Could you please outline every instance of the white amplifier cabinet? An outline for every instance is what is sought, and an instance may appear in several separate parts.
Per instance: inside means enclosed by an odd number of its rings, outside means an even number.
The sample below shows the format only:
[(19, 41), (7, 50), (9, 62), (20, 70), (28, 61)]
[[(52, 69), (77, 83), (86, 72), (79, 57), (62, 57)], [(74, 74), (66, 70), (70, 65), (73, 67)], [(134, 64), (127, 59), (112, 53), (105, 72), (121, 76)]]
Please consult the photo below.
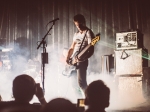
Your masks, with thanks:
[(142, 53), (142, 49), (137, 49), (135, 50), (121, 50), (123, 51), (119, 50), (117, 51), (116, 49), (115, 54), (115, 74), (118, 75), (138, 75), (143, 74), (142, 71), (143, 64)]
[[(132, 32), (128, 32), (116, 33), (116, 50), (127, 49), (134, 49), (142, 47), (140, 44), (139, 46), (139, 42), (141, 39), (140, 40), (141, 36), (139, 33), (140, 32), (134, 31)], [(142, 40), (141, 43), (143, 42)]]

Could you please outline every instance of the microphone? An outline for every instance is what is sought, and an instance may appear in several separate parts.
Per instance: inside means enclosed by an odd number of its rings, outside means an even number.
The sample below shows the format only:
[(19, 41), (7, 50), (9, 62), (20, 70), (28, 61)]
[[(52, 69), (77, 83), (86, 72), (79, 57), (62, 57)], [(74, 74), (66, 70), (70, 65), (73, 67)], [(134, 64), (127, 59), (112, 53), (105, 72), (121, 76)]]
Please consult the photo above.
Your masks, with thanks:
[(53, 20), (48, 23), (54, 22), (60, 19), (58, 18), (57, 18)]

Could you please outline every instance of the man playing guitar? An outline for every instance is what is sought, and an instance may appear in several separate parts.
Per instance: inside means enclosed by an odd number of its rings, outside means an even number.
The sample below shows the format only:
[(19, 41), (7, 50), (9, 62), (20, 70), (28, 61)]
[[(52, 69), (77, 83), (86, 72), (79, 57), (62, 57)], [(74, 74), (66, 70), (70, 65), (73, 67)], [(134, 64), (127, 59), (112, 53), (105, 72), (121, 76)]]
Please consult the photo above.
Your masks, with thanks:
[(94, 34), (86, 25), (85, 17), (83, 15), (79, 14), (78, 14), (74, 16), (74, 23), (78, 31), (78, 32), (75, 33), (73, 37), (73, 41), (70, 48), (69, 48), (66, 59), (67, 64), (76, 66), (76, 68), (78, 84), (82, 91), (82, 96), (85, 97), (84, 94), (84, 92), (87, 86), (86, 76), (88, 64), (88, 58), (92, 56), (94, 52), (94, 46), (90, 47), (91, 48), (87, 51), (86, 55), (84, 55), (80, 57), (79, 58), (77, 54), (81, 52), (87, 45), (91, 43), (92, 39), (95, 37)]

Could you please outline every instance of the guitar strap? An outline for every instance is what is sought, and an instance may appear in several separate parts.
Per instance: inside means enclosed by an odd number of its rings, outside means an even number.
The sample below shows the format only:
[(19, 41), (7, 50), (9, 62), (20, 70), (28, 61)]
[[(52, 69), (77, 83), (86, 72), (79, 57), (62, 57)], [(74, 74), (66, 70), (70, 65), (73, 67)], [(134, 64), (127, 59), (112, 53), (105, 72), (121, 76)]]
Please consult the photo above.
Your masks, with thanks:
[(80, 46), (78, 54), (79, 53), (81, 52), (81, 47), (86, 36), (86, 34), (88, 30), (86, 30), (84, 37)]

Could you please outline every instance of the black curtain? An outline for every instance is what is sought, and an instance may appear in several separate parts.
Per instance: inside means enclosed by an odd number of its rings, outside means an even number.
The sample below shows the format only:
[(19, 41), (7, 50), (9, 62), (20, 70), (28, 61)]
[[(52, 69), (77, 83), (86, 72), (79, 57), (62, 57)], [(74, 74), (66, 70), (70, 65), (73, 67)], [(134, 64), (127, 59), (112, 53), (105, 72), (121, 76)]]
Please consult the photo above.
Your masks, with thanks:
[(143, 34), (143, 43), (144, 47), (150, 51), (150, 43), (149, 45), (150, 40), (149, 35), (150, 37), (150, 15), (149, 4), (150, 6), (149, 0), (4, 0), (0, 2), (0, 46), (6, 47), (10, 47), (14, 49), (19, 43), (19, 48), (24, 51), (28, 58), (33, 58), (41, 53), (42, 49), (37, 49), (38, 41), (42, 40), (42, 39), (48, 30), (51, 26), (51, 24), (46, 25), (50, 21), (58, 17), (60, 20), (56, 22), (53, 28), (50, 33), (46, 38), (47, 45), (49, 46), (48, 52), (52, 49), (59, 53), (64, 48), (68, 48), (71, 44), (73, 35), (76, 29), (73, 23), (73, 16), (78, 13), (83, 14), (86, 18), (86, 22), (88, 27), (92, 29), (95, 34), (101, 33), (101, 39), (96, 45), (95, 49), (95, 53), (93, 57), (93, 62), (98, 64), (98, 68), (100, 69), (101, 57), (102, 55), (113, 54), (115, 49), (116, 33), (121, 32), (134, 31), (138, 28)]

